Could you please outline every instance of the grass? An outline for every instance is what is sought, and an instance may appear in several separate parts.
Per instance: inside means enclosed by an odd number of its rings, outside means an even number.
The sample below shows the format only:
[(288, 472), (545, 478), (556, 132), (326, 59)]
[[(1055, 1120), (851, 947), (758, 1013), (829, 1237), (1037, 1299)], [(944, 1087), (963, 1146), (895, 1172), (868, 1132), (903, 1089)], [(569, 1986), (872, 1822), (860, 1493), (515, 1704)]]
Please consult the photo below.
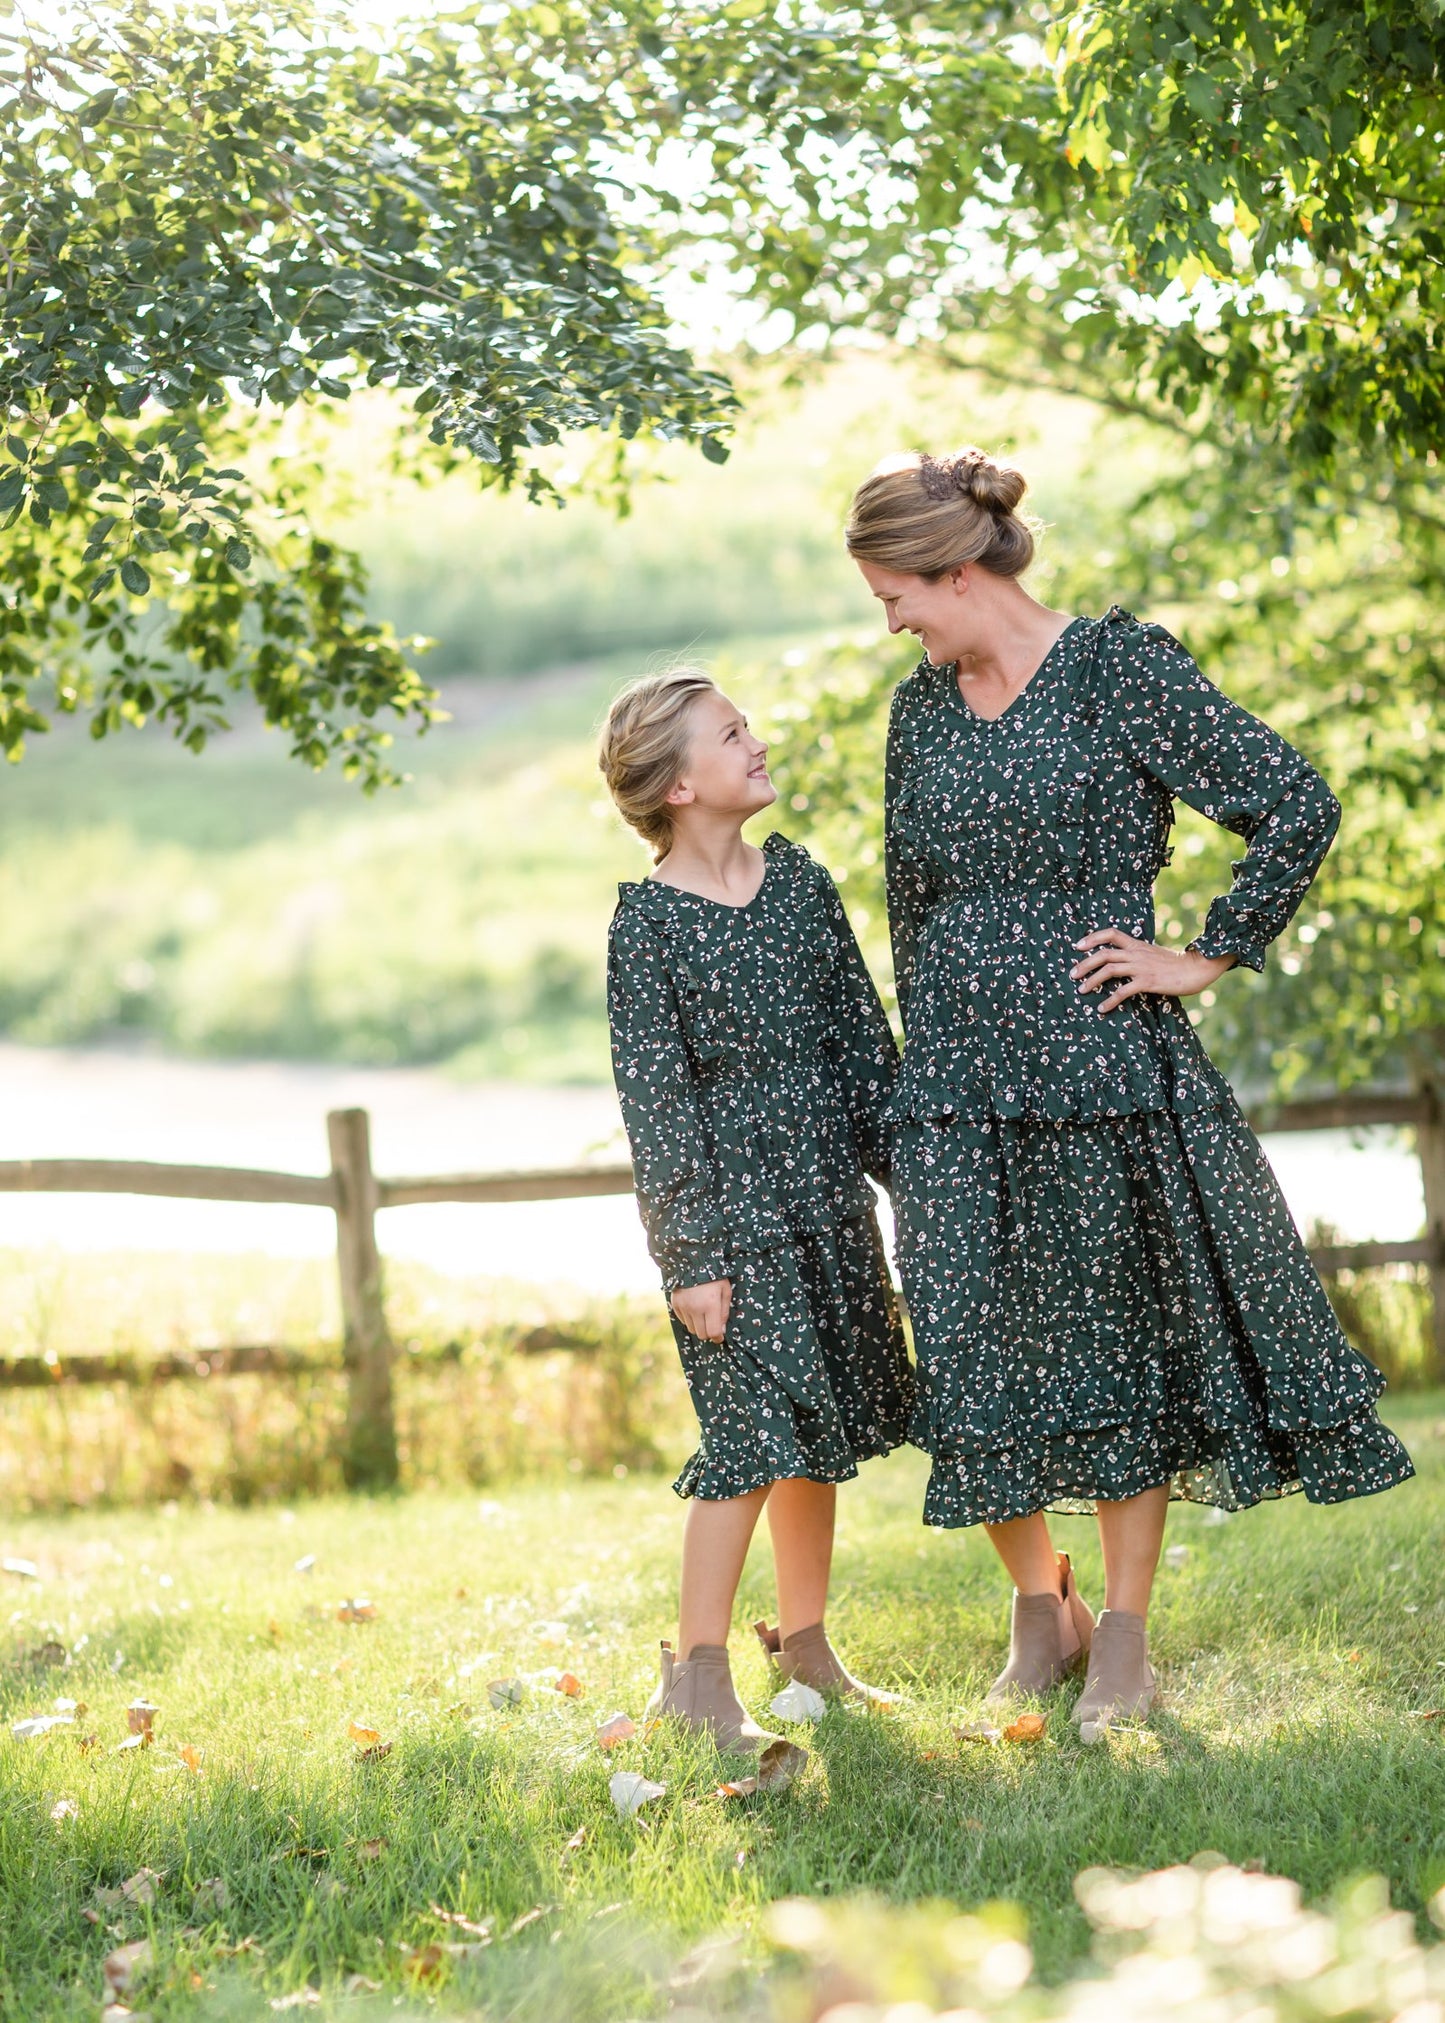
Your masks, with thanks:
[[(615, 1707), (641, 1712), (657, 1638), (670, 1630), (680, 1514), (659, 1478), (252, 1510), (196, 1507), (8, 1522), (0, 1551), (36, 1563), (40, 1579), (6, 1574), (9, 1654), (0, 1677), (0, 2016), (34, 2022), (95, 2016), (102, 1956), (121, 1939), (151, 1935), (157, 1966), (142, 1998), (154, 2018), (254, 2014), (314, 1987), (322, 2014), (460, 2013), (551, 2022), (705, 2012), (668, 1985), (680, 1952), (709, 1933), (737, 1933), (744, 1963), (762, 1955), (766, 1906), (797, 1893), (1020, 1904), (1041, 1976), (1054, 1981), (1080, 1966), (1089, 1938), (1071, 1879), (1093, 1863), (1157, 1868), (1206, 1850), (1297, 1878), (1312, 1901), (1366, 1869), (1382, 1873), (1395, 1905), (1416, 1916), (1445, 1879), (1445, 1723), (1414, 1718), (1445, 1701), (1439, 1537), (1445, 1514), (1445, 1397), (1394, 1400), (1390, 1417), (1414, 1451), (1422, 1479), (1390, 1495), (1328, 1510), (1293, 1500), (1216, 1523), (1202, 1510), (1175, 1508), (1168, 1535), (1188, 1556), (1162, 1573), (1154, 1633), (1164, 1696), (1150, 1727), (1083, 1750), (1056, 1698), (1042, 1743), (988, 1749), (956, 1738), (996, 1666), (1004, 1630), (1004, 1587), (983, 1536), (920, 1529), (921, 1457), (872, 1464), (842, 1498), (833, 1624), (858, 1670), (910, 1695), (897, 1717), (830, 1715), (806, 1738), (813, 1761), (787, 1794), (721, 1800), (710, 1753), (660, 1735), (602, 1755), (591, 1733)], [(495, 1922), (496, 1943), (420, 1982), (428, 1944), (465, 1937), (441, 1912)], [(576, 1702), (539, 1683), (518, 1707), (493, 1708), (488, 1680), (566, 1666), (587, 1688)], [(615, 1815), (606, 1782), (616, 1768), (642, 1768), (669, 1787), (636, 1823)], [(58, 1695), (86, 1703), (77, 1725), (25, 1743), (9, 1738), (10, 1723), (49, 1710)], [(1060, 1521), (1088, 1594), (1099, 1591), (1092, 1527)], [(156, 1703), (154, 1748), (117, 1752), (136, 1697)], [(739, 1623), (771, 1606), (764, 1554), (755, 1552), (738, 1607)], [(151, 1906), (96, 1902), (145, 1866), (160, 1874)], [(767, 1703), (762, 1663), (737, 1637), (738, 1675), (754, 1708)], [(347, 1734), (355, 1721), (395, 1746), (368, 1762)], [(364, 1594), (376, 1619), (338, 1622), (337, 1601)], [(352, 1973), (381, 1985), (372, 2005), (341, 1993)], [(221, 1910), (199, 1888), (216, 1876), (225, 1884)]]

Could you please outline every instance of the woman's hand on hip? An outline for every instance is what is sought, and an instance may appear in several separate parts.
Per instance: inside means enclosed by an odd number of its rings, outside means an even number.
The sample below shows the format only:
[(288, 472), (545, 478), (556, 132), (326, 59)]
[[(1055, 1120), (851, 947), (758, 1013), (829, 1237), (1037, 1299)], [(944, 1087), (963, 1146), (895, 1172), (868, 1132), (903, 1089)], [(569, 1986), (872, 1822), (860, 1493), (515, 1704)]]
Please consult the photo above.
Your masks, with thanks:
[(704, 1341), (720, 1343), (724, 1341), (731, 1307), (732, 1288), (730, 1279), (720, 1280), (674, 1291), (670, 1299), (671, 1310), (688, 1333)]
[(1184, 997), (1201, 992), (1235, 964), (1234, 955), (1210, 957), (1191, 950), (1172, 950), (1135, 938), (1116, 927), (1093, 931), (1074, 946), (1085, 953), (1069, 973), (1083, 994), (1118, 985), (1095, 1009), (1102, 1014), (1137, 995), (1150, 994)]

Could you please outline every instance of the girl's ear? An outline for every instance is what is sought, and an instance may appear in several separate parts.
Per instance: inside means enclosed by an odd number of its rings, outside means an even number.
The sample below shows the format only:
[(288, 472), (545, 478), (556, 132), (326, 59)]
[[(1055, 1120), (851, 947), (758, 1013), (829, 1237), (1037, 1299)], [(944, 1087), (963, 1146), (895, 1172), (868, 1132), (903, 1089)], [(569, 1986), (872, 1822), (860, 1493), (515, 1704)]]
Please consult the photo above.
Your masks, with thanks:
[(665, 798), (665, 805), (677, 807), (689, 804), (695, 799), (695, 790), (680, 780), (669, 792)]

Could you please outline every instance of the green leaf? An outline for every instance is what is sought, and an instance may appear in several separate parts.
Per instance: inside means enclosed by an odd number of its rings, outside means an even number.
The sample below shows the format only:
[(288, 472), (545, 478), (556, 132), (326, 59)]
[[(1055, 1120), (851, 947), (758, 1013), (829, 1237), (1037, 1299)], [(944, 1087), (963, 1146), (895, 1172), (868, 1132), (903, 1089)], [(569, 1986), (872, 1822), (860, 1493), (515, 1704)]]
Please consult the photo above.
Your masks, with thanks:
[(20, 503), (25, 491), (25, 472), (13, 469), (0, 474), (0, 513), (8, 512)]
[(720, 465), (725, 464), (730, 458), (730, 447), (713, 435), (706, 435), (701, 438), (700, 446), (704, 458), (713, 464)]
[(225, 558), (228, 565), (235, 570), (243, 571), (248, 568), (250, 560), (250, 549), (246, 543), (238, 539), (232, 539), (227, 542), (225, 549)]
[(141, 596), (148, 594), (151, 587), (151, 579), (145, 568), (133, 557), (127, 557), (120, 566), (121, 581), (126, 589), (133, 594)]

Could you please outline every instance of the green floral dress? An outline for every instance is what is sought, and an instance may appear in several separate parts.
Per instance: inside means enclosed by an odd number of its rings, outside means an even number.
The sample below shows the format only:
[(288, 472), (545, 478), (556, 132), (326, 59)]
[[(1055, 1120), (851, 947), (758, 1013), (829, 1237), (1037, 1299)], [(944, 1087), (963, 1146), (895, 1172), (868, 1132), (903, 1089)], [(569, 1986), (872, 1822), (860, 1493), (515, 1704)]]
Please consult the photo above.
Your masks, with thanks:
[(897, 1068), (897, 1047), (832, 881), (805, 850), (776, 833), (767, 838), (763, 882), (750, 904), (730, 907), (652, 880), (621, 884), (609, 945), (609, 1009), (615, 1078), (631, 1147), (640, 1213), (666, 1292), (728, 1278), (734, 1293), (725, 1344), (705, 1343), (672, 1324), (703, 1438), (675, 1485), (679, 1495), (726, 1499), (791, 1476), (834, 1482), (855, 1476), (859, 1460), (891, 1451), (907, 1438), (915, 1387), (866, 1173), (887, 1184), (889, 1155), (884, 1113)]
[(1020, 696), (992, 722), (965, 705), (952, 668), (924, 664), (896, 692), (887, 743), (886, 830), (890, 920), (907, 1045), (892, 1103), (898, 1264), (913, 1323), (921, 1399), (915, 1435), (934, 1459), (924, 1521), (941, 1527), (1000, 1521), (1039, 1510), (1079, 1511), (1168, 1482), (1173, 1496), (1235, 1509), (1298, 1489), (1324, 1503), (1385, 1489), (1414, 1472), (1402, 1446), (1375, 1416), (1383, 1378), (1343, 1337), (1261, 1150), (1177, 998), (1144, 995), (1102, 1016), (1069, 976), (1083, 934), (1109, 925), (1153, 939), (1153, 880), (1167, 859), (1174, 795), (1247, 841), (1230, 893), (1214, 901), (1196, 947), (1255, 969), (1301, 901), (1334, 835), (1340, 808), (1322, 779), (1290, 745), (1212, 686), (1170, 634), (1115, 607), (1101, 620), (1073, 619)]

